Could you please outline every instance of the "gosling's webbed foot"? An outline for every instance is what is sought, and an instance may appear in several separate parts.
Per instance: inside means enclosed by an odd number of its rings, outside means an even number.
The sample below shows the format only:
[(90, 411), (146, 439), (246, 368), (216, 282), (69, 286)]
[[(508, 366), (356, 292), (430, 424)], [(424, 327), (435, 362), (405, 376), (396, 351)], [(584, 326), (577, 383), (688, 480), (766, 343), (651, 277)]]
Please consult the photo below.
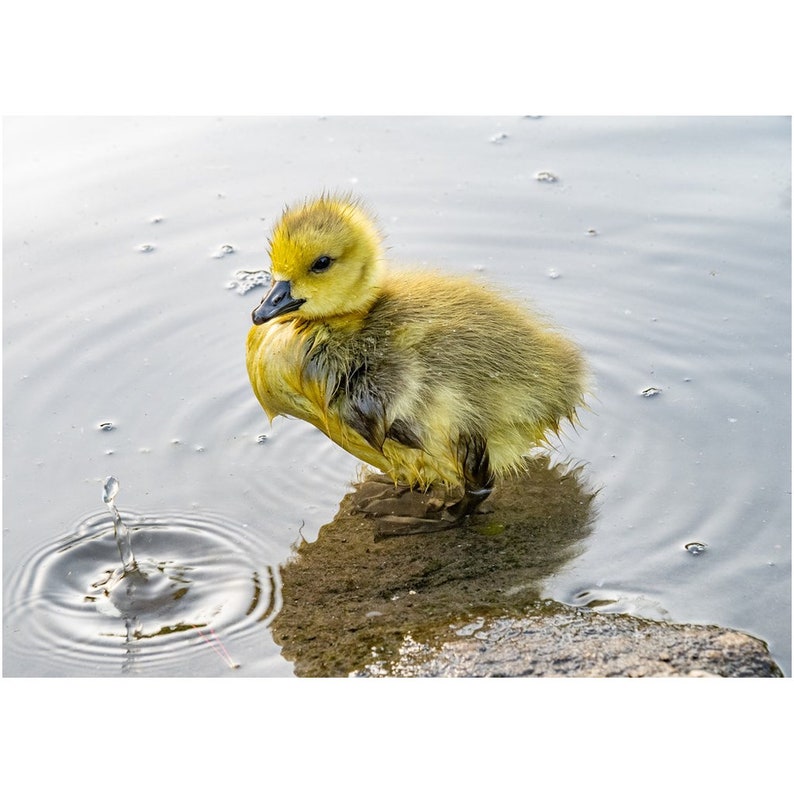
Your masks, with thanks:
[(430, 490), (426, 492), (414, 490), (404, 485), (395, 485), (387, 478), (376, 475), (357, 485), (353, 497), (353, 509), (372, 518), (377, 526), (376, 538), (443, 531), (460, 525), (473, 513), (478, 512), (478, 508), (491, 492), (492, 488), (467, 489), (458, 501), (449, 505), (449, 494), (443, 490), (443, 497), (436, 491)]
[(395, 485), (388, 479), (375, 476), (357, 485), (353, 497), (353, 509), (372, 518), (377, 526), (376, 538), (441, 531), (452, 527), (457, 523), (457, 519), (447, 513), (445, 500), (432, 490), (426, 492), (415, 490), (403, 485)]
[(443, 502), (432, 494), (414, 490), (405, 485), (394, 485), (391, 481), (372, 478), (356, 486), (356, 490), (353, 496), (354, 507), (357, 511), (370, 515), (377, 516), (396, 515), (408, 517), (421, 518), (441, 510), (444, 506)]

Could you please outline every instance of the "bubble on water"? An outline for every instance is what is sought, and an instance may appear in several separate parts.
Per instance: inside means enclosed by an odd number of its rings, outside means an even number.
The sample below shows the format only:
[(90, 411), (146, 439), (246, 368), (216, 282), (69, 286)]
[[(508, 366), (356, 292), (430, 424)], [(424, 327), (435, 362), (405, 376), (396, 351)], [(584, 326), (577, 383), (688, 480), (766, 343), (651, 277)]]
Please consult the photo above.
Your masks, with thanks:
[(549, 268), (547, 272), (548, 277), (555, 280), (559, 278), (560, 274), (557, 270), (553, 268)]
[(498, 132), (490, 137), (489, 140), (492, 143), (501, 143), (509, 137), (507, 133), (503, 132)]
[(535, 173), (535, 179), (540, 182), (552, 183), (558, 181), (558, 177), (553, 173), (547, 170), (543, 170)]
[(231, 281), (227, 283), (227, 289), (231, 289), (236, 290), (237, 294), (244, 295), (256, 287), (269, 285), (271, 279), (269, 273), (265, 270), (238, 270), (233, 273), (233, 277)]
[(707, 548), (707, 544), (700, 542), (690, 542), (684, 545), (685, 550), (691, 554), (696, 556), (705, 552)]
[(644, 389), (640, 392), (640, 395), (646, 398), (651, 398), (659, 395), (663, 392), (661, 388), (652, 386)]
[(212, 256), (214, 258), (219, 259), (231, 254), (235, 253), (236, 250), (233, 245), (229, 244), (222, 244)]
[(146, 253), (150, 253), (155, 250), (155, 246), (149, 243), (145, 243), (138, 246), (137, 249), (139, 252)]

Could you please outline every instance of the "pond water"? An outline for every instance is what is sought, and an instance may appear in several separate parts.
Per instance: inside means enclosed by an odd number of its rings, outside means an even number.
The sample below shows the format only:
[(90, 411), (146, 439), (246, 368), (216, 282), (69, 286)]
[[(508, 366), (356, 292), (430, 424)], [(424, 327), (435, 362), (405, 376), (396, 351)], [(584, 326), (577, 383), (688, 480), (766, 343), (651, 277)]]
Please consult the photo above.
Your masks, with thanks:
[[(285, 204), (326, 189), (355, 191), (377, 212), (393, 259), (485, 278), (519, 300), (530, 300), (580, 342), (594, 372), (595, 390), (580, 429), (566, 433), (553, 452), (555, 460), (582, 464), (596, 496), (594, 526), (576, 557), (543, 579), (543, 596), (572, 606), (741, 629), (766, 641), (785, 675), (791, 674), (790, 550), (791, 130), (788, 118), (303, 117), (295, 118), (11, 118), (4, 121), (3, 334), (3, 494), (4, 674), (8, 676), (292, 676), (293, 669), (268, 629), (280, 606), (280, 570), (300, 540), (314, 541), (358, 476), (358, 462), (301, 421), (278, 419), (271, 428), (250, 390), (243, 360), (251, 311), (263, 295), (255, 274), (265, 266), (266, 235)], [(109, 584), (121, 564), (102, 487), (111, 475), (121, 484), (115, 499), (140, 564), (161, 578), (152, 603), (118, 600)]]

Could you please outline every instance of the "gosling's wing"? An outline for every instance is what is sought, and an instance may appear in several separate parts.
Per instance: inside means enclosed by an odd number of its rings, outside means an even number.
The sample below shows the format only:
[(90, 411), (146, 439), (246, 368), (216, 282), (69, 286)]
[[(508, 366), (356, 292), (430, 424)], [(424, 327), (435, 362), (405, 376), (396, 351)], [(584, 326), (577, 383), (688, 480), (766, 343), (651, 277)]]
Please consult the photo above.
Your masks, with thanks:
[(405, 418), (399, 417), (389, 420), (390, 411), (383, 394), (371, 388), (365, 388), (343, 395), (339, 401), (340, 414), (344, 422), (356, 431), (377, 451), (382, 452), (384, 443), (389, 439), (407, 448), (418, 450), (423, 450), (422, 434), (418, 425)]

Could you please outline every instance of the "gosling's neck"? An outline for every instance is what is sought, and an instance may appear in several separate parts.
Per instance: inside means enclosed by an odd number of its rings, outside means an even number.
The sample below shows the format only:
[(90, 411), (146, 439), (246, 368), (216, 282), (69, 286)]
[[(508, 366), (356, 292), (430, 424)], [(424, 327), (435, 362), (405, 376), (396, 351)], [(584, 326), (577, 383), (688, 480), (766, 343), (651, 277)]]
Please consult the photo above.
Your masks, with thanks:
[(385, 267), (383, 262), (378, 256), (367, 269), (356, 289), (356, 300), (344, 305), (338, 313), (317, 318), (317, 321), (334, 331), (348, 331), (353, 332), (363, 327), (373, 307), (382, 296), (386, 274)]

